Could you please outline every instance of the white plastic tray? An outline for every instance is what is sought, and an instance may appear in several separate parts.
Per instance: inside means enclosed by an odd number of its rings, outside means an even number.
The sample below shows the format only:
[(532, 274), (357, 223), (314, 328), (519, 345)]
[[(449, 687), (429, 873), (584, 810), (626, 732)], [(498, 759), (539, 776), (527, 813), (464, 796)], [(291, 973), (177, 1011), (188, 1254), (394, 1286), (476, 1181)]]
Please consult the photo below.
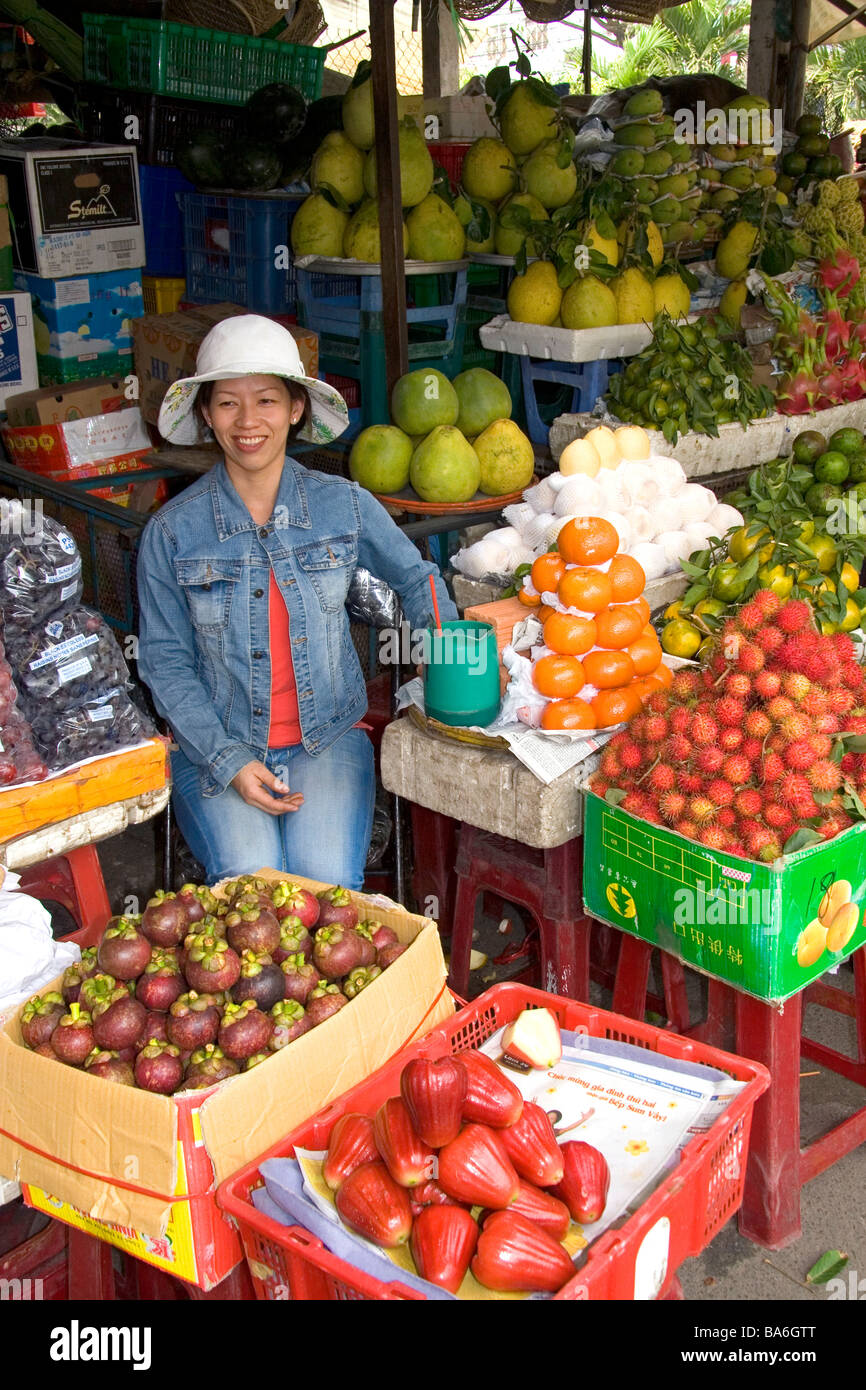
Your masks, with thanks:
[[(619, 325), (604, 328), (577, 330), (514, 322), (506, 315), (500, 315), (479, 328), (482, 345), (489, 350), (561, 362), (581, 363), (636, 355), (652, 342), (652, 329), (645, 324)], [(696, 316), (690, 314), (689, 321), (693, 321)]]

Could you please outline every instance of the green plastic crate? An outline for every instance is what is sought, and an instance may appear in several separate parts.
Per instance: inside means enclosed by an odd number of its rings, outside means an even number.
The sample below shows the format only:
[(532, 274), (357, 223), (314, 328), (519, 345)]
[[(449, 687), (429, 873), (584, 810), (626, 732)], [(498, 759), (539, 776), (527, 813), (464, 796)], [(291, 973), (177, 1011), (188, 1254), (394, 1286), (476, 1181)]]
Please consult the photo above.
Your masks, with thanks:
[(211, 102), (239, 105), (262, 86), (272, 82), (285, 82), (297, 88), (309, 102), (320, 97), (326, 49), (287, 43), (170, 22), (93, 14), (84, 14), (84, 59), (86, 80), (112, 87)]

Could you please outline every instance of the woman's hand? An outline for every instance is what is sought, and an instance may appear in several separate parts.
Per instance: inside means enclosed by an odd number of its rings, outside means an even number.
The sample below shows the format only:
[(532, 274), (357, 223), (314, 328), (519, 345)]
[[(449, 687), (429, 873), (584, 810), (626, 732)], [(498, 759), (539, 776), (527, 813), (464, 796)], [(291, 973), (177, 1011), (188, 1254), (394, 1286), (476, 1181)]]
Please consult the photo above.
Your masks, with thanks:
[(262, 762), (252, 761), (244, 766), (230, 783), (246, 803), (276, 816), (299, 810), (303, 802), (303, 795), (299, 793), (291, 794), (288, 786), (277, 778)]

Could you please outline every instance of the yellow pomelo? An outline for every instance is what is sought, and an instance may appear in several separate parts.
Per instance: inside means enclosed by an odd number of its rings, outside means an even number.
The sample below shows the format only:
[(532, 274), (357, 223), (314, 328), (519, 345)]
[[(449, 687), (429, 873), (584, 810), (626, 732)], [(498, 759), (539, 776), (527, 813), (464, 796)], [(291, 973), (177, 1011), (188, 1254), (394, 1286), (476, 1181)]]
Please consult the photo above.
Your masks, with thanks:
[(620, 248), (618, 239), (605, 237), (599, 232), (596, 222), (592, 221), (585, 226), (582, 230), (583, 243), (591, 250), (595, 250), (605, 258), (609, 265), (615, 267), (619, 264), (620, 256)]
[(462, 170), (463, 187), (470, 197), (476, 197), (497, 203), (514, 191), (517, 183), (517, 168), (514, 156), (504, 142), (490, 137), (481, 137), (470, 147), (464, 158)]
[(342, 131), (331, 131), (324, 138), (313, 157), (310, 173), (310, 184), (314, 190), (324, 184), (334, 188), (348, 204), (357, 204), (364, 198), (364, 155)]
[(548, 210), (556, 209), (570, 202), (577, 190), (577, 169), (571, 158), (563, 168), (558, 164), (557, 157), (561, 147), (560, 140), (551, 140), (543, 143), (530, 155), (522, 166), (522, 173), (527, 190)]
[(410, 258), (430, 262), (447, 262), (461, 259), (464, 253), (466, 240), (464, 229), (452, 208), (436, 194), (429, 194), (409, 212), (407, 219)]
[(479, 487), (481, 476), (481, 466), (477, 454), (458, 428), (453, 426), (441, 425), (434, 428), (414, 452), (410, 466), (410, 482), (421, 498), (429, 502), (465, 502), (473, 498)]
[[(378, 263), (381, 259), (381, 250), (378, 203), (371, 199), (367, 199), (359, 207), (352, 216), (345, 229), (343, 244), (343, 255), (349, 258), (370, 263)], [(409, 251), (409, 233), (404, 224), (403, 233), (404, 255)]]
[(655, 304), (652, 284), (637, 267), (630, 267), (612, 280), (611, 287), (616, 297), (618, 324), (640, 323), (644, 322), (651, 323), (655, 313)]
[(730, 230), (717, 246), (715, 262), (718, 273), (728, 279), (738, 279), (745, 274), (757, 242), (758, 230), (755, 226), (740, 219)]
[(584, 438), (580, 438), (569, 443), (563, 451), (559, 461), (559, 471), (565, 476), (571, 476), (577, 474), (584, 474), (589, 477), (595, 477), (601, 469), (601, 459), (598, 452), (593, 443)]
[(291, 244), (295, 256), (316, 255), (327, 257), (342, 257), (344, 253), (344, 238), (349, 222), (349, 215), (334, 206), (320, 193), (314, 192), (305, 199), (296, 213), (291, 225)]
[(473, 445), (480, 464), (480, 490), (488, 495), (498, 496), (524, 489), (532, 480), (534, 468), (534, 453), (532, 445), (527, 437), (511, 419), (500, 418), (493, 422), (476, 437)]
[[(400, 124), (398, 135), (402, 207), (416, 207), (430, 192), (434, 178), (433, 161), (423, 135), (412, 117), (406, 117)], [(377, 194), (376, 151), (372, 148), (364, 161), (363, 178), (365, 191), (369, 197), (375, 198)]]
[(654, 305), (656, 313), (665, 310), (675, 319), (687, 316), (689, 311), (691, 299), (690, 292), (681, 277), (676, 273), (657, 277), (653, 284)]
[(559, 317), (563, 294), (558, 282), (556, 269), (551, 262), (539, 260), (529, 264), (525, 273), (515, 277), (509, 288), (507, 298), (508, 313), (513, 321), (550, 325)]
[(527, 231), (517, 225), (509, 226), (508, 210), (517, 207), (525, 208), (532, 221), (549, 220), (547, 211), (538, 200), (528, 193), (515, 193), (502, 204), (497, 211), (494, 237), (496, 255), (516, 255), (525, 242), (528, 256), (536, 255), (535, 243), (531, 237), (527, 240)]
[(372, 86), (371, 76), (356, 86), (351, 86), (344, 95), (342, 105), (342, 116), (345, 133), (355, 146), (363, 150), (368, 150), (373, 146), (375, 137)]
[(561, 314), (563, 326), (569, 329), (584, 329), (613, 326), (618, 322), (616, 297), (611, 289), (595, 276), (589, 275), (573, 282), (565, 292), (562, 299)]
[(720, 304), (720, 313), (731, 325), (738, 328), (740, 323), (740, 311), (747, 297), (747, 287), (744, 279), (731, 280), (723, 293)]
[(519, 157), (529, 154), (544, 141), (556, 135), (557, 115), (556, 109), (539, 101), (526, 81), (515, 83), (500, 113), (499, 123), (503, 141), (514, 154)]

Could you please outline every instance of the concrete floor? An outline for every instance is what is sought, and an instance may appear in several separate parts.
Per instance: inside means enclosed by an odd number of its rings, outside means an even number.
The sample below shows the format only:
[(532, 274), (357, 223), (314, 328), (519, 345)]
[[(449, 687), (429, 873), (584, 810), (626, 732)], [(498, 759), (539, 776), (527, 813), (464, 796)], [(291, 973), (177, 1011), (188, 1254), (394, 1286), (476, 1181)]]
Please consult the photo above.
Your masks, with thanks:
[[(805, 1274), (822, 1253), (835, 1248), (848, 1252), (850, 1262), (843, 1274), (847, 1299), (858, 1286), (860, 1299), (866, 1297), (866, 1143), (809, 1184), (802, 1193), (802, 1238), (781, 1252), (769, 1252), (738, 1235), (736, 1220), (730, 1221), (702, 1256), (688, 1261), (679, 1272), (686, 1298), (693, 1301), (829, 1301), (833, 1288), (805, 1285)], [(161, 820), (138, 826), (100, 845), (100, 855), (113, 911), (121, 911), (129, 894), (139, 898), (141, 905), (161, 880)], [(802, 1125), (804, 1142), (812, 1140), (866, 1102), (863, 1089), (825, 1071), (801, 1079)], [(851, 1053), (855, 1044), (853, 1020), (809, 1005), (807, 1012), (807, 1030), (813, 1038)], [(479, 945), (494, 955), (501, 951), (503, 939), (492, 919), (478, 918)], [(509, 941), (519, 941), (525, 928), (515, 912)], [(843, 968), (836, 978), (849, 989), (852, 984), (851, 971)], [(610, 999), (596, 986), (593, 1002), (609, 1007)], [(801, 1070), (814, 1073), (818, 1066), (805, 1061)], [(490, 981), (481, 980), (480, 988), (489, 987)]]

